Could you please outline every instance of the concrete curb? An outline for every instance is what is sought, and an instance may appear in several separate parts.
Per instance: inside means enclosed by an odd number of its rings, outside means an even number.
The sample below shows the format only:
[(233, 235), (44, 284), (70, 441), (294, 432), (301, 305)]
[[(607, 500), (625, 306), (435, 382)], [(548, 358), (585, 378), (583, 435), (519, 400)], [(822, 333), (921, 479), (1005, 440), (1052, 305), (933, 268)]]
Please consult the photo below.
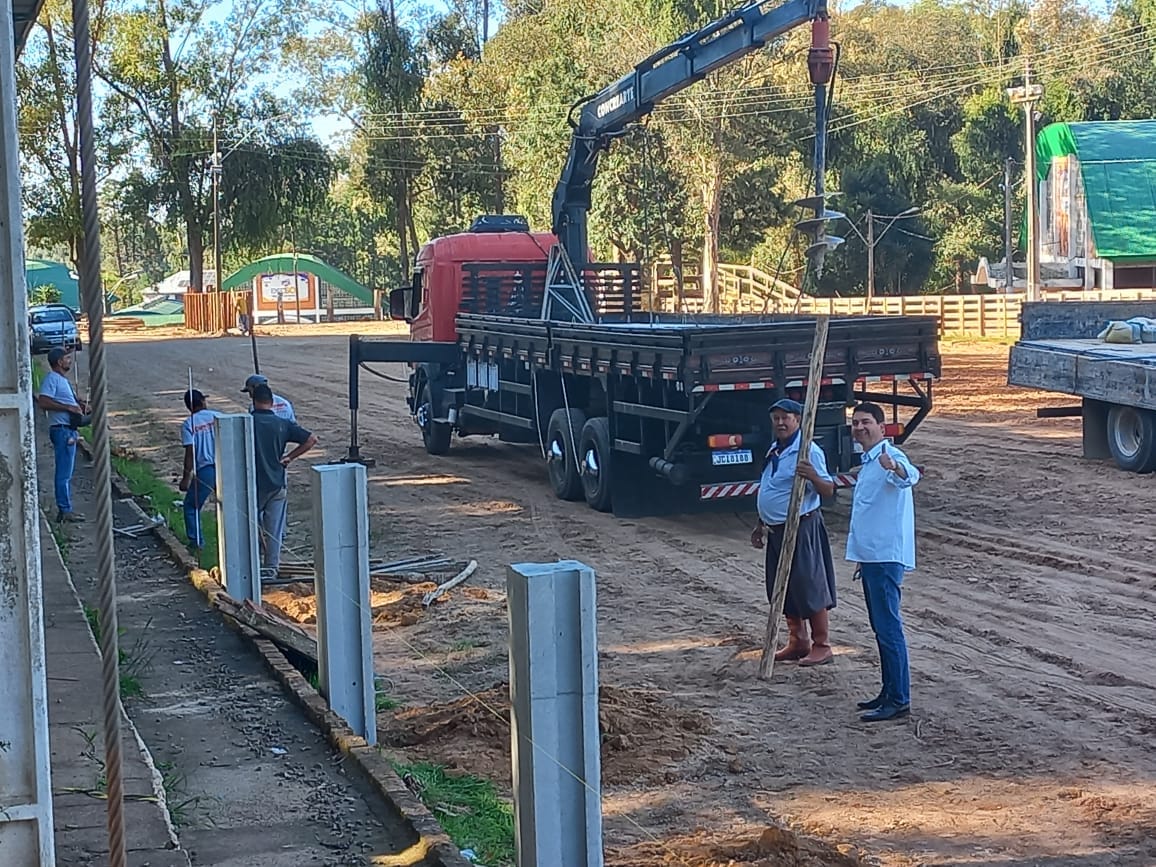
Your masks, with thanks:
[[(370, 746), (349, 728), (346, 722), (329, 709), (324, 699), (291, 663), (278, 646), (247, 627), (221, 614), (226, 622), (248, 639), (290, 698), (305, 715), (348, 760), (347, 765), (355, 771), (362, 781), (380, 795), (397, 820), (419, 841), (404, 854), (423, 860), (430, 867), (472, 867), (429, 811), (410, 791), (378, 748)], [(168, 554), (212, 605), (218, 595), (225, 595), (225, 589), (208, 571), (204, 570), (165, 523), (154, 530)], [(119, 499), (126, 500), (144, 522), (149, 520), (125, 482), (114, 469), (111, 476), (113, 491)], [(92, 461), (92, 453), (87, 442), (81, 437), (79, 443), (88, 460)]]

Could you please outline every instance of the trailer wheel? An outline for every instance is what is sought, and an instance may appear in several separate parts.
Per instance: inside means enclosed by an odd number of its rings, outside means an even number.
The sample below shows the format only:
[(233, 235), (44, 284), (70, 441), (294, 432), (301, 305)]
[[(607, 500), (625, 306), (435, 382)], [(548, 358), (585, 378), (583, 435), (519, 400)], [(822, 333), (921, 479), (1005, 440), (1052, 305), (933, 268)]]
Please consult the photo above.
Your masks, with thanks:
[(1109, 410), (1107, 422), (1109, 448), (1117, 464), (1123, 469), (1140, 473), (1147, 473), (1156, 470), (1156, 412), (1123, 405), (1114, 405)]
[(608, 421), (604, 416), (588, 420), (582, 430), (579, 453), (582, 485), (586, 501), (591, 508), (603, 512), (611, 511), (612, 503), (610, 471), (611, 448)]
[(548, 422), (545, 446), (547, 469), (551, 486), (557, 498), (565, 500), (577, 500), (583, 497), (583, 487), (577, 463), (578, 448), (586, 420), (585, 413), (580, 410), (560, 408), (552, 413)]
[(452, 427), (449, 423), (434, 421), (433, 414), (432, 391), (430, 383), (426, 381), (422, 387), (417, 414), (417, 419), (422, 432), (423, 442), (428, 453), (434, 455), (444, 455), (449, 451), (451, 443)]

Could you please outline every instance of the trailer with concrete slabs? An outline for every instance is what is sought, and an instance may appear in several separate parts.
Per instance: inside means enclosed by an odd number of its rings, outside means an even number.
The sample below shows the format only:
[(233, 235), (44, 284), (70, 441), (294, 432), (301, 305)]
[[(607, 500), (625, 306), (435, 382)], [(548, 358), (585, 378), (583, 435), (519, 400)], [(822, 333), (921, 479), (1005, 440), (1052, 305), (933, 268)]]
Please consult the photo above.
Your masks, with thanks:
[(1008, 384), (1081, 397), (1081, 406), (1038, 410), (1040, 416), (1081, 415), (1083, 422), (1083, 454), (1088, 459), (1113, 459), (1122, 469), (1143, 473), (1156, 471), (1156, 343), (1109, 344), (1096, 337), (1109, 322), (1127, 320), (1135, 317), (1156, 318), (1156, 302), (1113, 301), (1109, 302), (1041, 302), (1025, 304), (1021, 315), (1022, 335), (1009, 353)]

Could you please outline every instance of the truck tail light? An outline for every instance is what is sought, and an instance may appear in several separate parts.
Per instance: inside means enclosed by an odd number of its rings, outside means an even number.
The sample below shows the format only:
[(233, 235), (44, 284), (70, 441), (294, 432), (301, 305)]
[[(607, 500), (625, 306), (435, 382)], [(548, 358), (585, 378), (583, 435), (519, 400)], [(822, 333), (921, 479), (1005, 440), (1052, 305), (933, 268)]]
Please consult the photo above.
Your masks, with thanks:
[(743, 444), (743, 436), (732, 434), (717, 434), (708, 436), (708, 444), (710, 448), (717, 449), (738, 447)]
[(893, 437), (902, 435), (904, 431), (904, 425), (901, 423), (890, 423), (884, 425), (884, 435), (888, 437)]

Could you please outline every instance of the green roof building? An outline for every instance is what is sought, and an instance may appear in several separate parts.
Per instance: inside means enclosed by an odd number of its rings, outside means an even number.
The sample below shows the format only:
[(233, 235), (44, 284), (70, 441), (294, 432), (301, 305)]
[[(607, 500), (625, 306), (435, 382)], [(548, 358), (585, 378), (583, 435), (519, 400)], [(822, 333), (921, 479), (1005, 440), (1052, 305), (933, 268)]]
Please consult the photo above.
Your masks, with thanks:
[(1068, 279), (1079, 279), (1085, 288), (1118, 289), (1156, 287), (1156, 120), (1054, 123), (1039, 132), (1036, 143), (1041, 266), (1054, 274), (1066, 272)]
[(27, 286), (30, 297), (35, 297), (35, 291), (38, 287), (53, 286), (60, 294), (60, 302), (76, 311), (80, 309), (79, 289), (77, 279), (66, 264), (44, 259), (29, 259), (25, 262)]

